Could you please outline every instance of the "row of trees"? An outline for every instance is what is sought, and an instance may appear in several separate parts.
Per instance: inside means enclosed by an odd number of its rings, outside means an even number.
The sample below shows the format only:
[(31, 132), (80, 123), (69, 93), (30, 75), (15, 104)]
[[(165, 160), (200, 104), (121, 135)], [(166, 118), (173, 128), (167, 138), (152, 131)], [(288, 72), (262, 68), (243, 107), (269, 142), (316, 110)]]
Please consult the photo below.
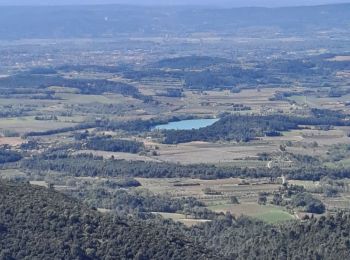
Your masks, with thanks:
[(329, 177), (333, 179), (337, 179), (350, 178), (350, 170), (343, 168), (330, 168), (315, 166), (287, 169), (282, 169), (275, 167), (270, 169), (266, 168), (245, 168), (204, 164), (185, 165), (163, 162), (164, 163), (152, 162), (117, 160), (111, 159), (105, 160), (101, 157), (85, 154), (75, 156), (71, 156), (65, 151), (60, 150), (42, 155), (32, 157), (21, 161), (21, 167), (25, 169), (40, 171), (47, 171), (51, 170), (63, 173), (69, 176), (74, 176), (78, 177), (87, 176), (94, 177), (98, 176), (103, 177), (133, 177), (156, 178), (178, 178), (182, 177), (208, 179), (220, 179), (233, 177), (252, 178), (257, 178), (266, 177), (275, 178), (280, 177), (282, 173), (290, 179), (305, 180), (319, 180), (323, 177)]

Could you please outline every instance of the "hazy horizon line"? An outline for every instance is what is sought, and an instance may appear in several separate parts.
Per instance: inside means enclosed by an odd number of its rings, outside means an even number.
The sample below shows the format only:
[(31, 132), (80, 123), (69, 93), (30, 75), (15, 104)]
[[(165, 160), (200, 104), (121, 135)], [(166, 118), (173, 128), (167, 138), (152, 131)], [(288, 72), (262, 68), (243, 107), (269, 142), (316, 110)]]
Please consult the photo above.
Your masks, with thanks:
[(106, 6), (111, 6), (132, 7), (136, 7), (143, 8), (141, 7), (152, 8), (183, 8), (181, 7), (196, 8), (229, 9), (259, 8), (273, 9), (284, 8), (290, 8), (313, 7), (329, 6), (340, 5), (350, 5), (350, 2), (344, 2), (342, 3), (316, 4), (312, 5), (301, 5), (279, 6), (240, 6), (233, 6), (217, 5), (213, 5), (209, 4), (205, 5), (204, 4), (200, 5), (193, 4), (189, 5), (182, 4), (170, 5), (156, 5), (148, 4), (144, 5), (134, 4), (117, 4), (119, 3), (113, 4), (114, 3), (106, 4), (49, 4), (25, 5), (1, 4), (0, 3), (0, 7), (12, 7), (16, 8), (25, 7), (92, 7), (97, 6), (101, 7)]
[(258, 4), (259, 1), (255, 0), (251, 0), (250, 2), (244, 1), (240, 1), (233, 3), (230, 1), (225, 0), (221, 1), (217, 1), (216, 3), (203, 1), (194, 0), (188, 2), (190, 3), (185, 3), (184, 0), (173, 2), (158, 2), (156, 3), (152, 0), (145, 2), (140, 3), (139, 0), (136, 2), (122, 2), (125, 0), (120, 0), (112, 3), (111, 0), (108, 0), (95, 2), (95, 0), (85, 1), (83, 3), (74, 1), (75, 2), (69, 1), (70, 2), (62, 1), (56, 1), (49, 3), (45, 2), (41, 2), (39, 0), (29, 3), (27, 2), (25, 3), (21, 0), (14, 1), (4, 0), (0, 2), (0, 7), (45, 7), (84, 6), (118, 6), (147, 7), (200, 7), (223, 8), (246, 8), (253, 7), (260, 8), (270, 8), (293, 7), (305, 7), (335, 5), (350, 4), (350, 0), (339, 0), (336, 2), (329, 2), (329, 0), (308, 0), (310, 1), (301, 0), (281, 3), (281, 1), (271, 0), (266, 0)]

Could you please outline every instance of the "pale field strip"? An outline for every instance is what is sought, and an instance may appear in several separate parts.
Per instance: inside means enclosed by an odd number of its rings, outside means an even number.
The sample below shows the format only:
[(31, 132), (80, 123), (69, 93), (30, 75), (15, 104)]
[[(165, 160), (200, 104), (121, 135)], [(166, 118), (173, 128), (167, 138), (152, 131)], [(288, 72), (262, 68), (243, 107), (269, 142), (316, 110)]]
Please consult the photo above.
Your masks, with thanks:
[(349, 55), (344, 56), (341, 55), (337, 56), (336, 56), (332, 58), (326, 60), (331, 61), (340, 61), (338, 62), (350, 61), (350, 55), (348, 56)]

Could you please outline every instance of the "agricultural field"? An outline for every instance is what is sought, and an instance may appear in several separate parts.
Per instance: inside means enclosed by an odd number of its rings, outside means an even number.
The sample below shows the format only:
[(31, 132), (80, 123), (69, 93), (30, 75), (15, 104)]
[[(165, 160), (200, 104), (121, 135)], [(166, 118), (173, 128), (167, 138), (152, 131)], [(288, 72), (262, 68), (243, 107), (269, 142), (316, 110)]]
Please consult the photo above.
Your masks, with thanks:
[(255, 164), (250, 165), (253, 167), (262, 163), (257, 160), (257, 154), (266, 151), (267, 149), (272, 152), (274, 151), (278, 151), (278, 145), (262, 143), (250, 144), (227, 144), (196, 142), (191, 143), (174, 145), (159, 145), (159, 154), (156, 158), (163, 161), (177, 162), (186, 164), (201, 163), (224, 164), (236, 164), (244, 163), (245, 160), (250, 160), (251, 163), (255, 158)]
[[(272, 184), (256, 183), (251, 179), (252, 183), (247, 185), (242, 185), (242, 179), (231, 179), (207, 181), (192, 179), (160, 180), (158, 179), (137, 179), (142, 183), (142, 187), (149, 189), (157, 193), (164, 194), (169, 194), (175, 197), (191, 196), (203, 201), (209, 209), (219, 213), (224, 213), (229, 212), (236, 216), (244, 215), (254, 217), (270, 223), (276, 223), (295, 219), (295, 216), (281, 207), (270, 205), (259, 205), (257, 202), (257, 194), (260, 192), (271, 192), (274, 190), (278, 190), (279, 185)], [(202, 192), (206, 188), (210, 188), (221, 194), (219, 195), (207, 195)], [(238, 198), (239, 204), (234, 204), (230, 203), (230, 196), (234, 196)], [(188, 186), (174, 186), (179, 183), (190, 185)]]
[(197, 225), (203, 223), (208, 222), (211, 220), (201, 219), (193, 219), (183, 214), (173, 213), (167, 213), (157, 212), (153, 212), (154, 215), (158, 215), (166, 219), (171, 219), (175, 221), (180, 222), (190, 227), (194, 225)]
[(295, 217), (286, 211), (282, 208), (279, 208), (274, 206), (270, 206), (260, 205), (256, 203), (246, 203), (242, 204), (234, 205), (230, 204), (226, 204), (211, 206), (208, 208), (217, 212), (229, 212), (234, 215), (238, 216), (243, 215), (253, 217), (264, 221), (270, 223), (274, 224), (291, 220), (295, 219)]
[(75, 125), (77, 123), (73, 123), (59, 120), (51, 121), (53, 120), (47, 121), (36, 120), (32, 117), (18, 117), (20, 118), (0, 119), (0, 132), (8, 131), (20, 134), (24, 134), (30, 132), (41, 131), (54, 130), (60, 128), (71, 127)]

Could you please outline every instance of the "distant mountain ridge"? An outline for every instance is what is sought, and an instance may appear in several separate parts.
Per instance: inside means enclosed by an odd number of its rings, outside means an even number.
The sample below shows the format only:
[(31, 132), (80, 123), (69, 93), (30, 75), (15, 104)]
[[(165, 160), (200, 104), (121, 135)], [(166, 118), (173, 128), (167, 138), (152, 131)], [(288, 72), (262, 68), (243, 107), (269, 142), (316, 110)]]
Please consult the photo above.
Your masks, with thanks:
[(43, 38), (81, 38), (104, 37), (114, 37), (121, 34), (134, 35), (183, 35), (200, 32), (229, 33), (235, 33), (239, 28), (260, 27), (271, 27), (282, 32), (307, 33), (319, 30), (327, 30), (335, 28), (349, 30), (350, 4), (340, 4), (309, 7), (259, 8), (236, 8), (230, 9), (195, 7), (142, 7), (117, 5), (103, 6), (69, 6), (51, 7), (47, 6), (27, 7), (0, 7), (0, 39)]

